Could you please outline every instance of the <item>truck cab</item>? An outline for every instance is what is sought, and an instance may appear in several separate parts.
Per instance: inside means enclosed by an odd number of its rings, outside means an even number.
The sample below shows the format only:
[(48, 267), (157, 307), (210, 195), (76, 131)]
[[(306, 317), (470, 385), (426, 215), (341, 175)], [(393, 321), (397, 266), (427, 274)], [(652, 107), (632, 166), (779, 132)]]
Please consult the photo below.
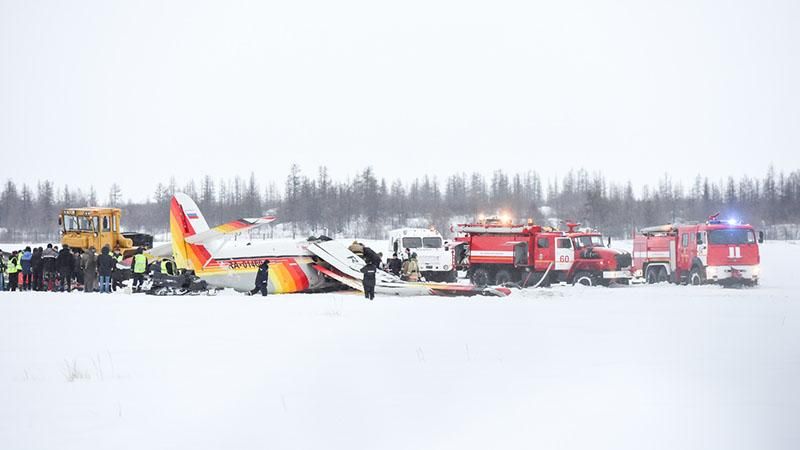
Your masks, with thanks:
[(592, 285), (607, 285), (612, 282), (627, 283), (631, 276), (632, 257), (628, 252), (606, 247), (603, 237), (600, 233), (592, 231), (576, 231), (572, 229), (568, 234), (572, 240), (574, 248), (574, 263), (570, 275), (570, 281), (577, 284)]
[(679, 229), (680, 235), (677, 246), (677, 272), (695, 285), (706, 281), (724, 284), (742, 283), (747, 284), (757, 284), (760, 274), (760, 256), (758, 243), (763, 241), (763, 233), (756, 237), (756, 232), (750, 225), (732, 224), (718, 222)]
[(454, 266), (453, 255), (449, 244), (445, 242), (441, 234), (437, 230), (421, 228), (403, 228), (390, 231), (389, 238), (389, 255), (396, 253), (398, 257), (404, 260), (409, 258), (411, 253), (417, 253), (417, 260), (422, 276), (429, 281), (455, 281), (457, 274)]
[(152, 236), (138, 233), (121, 233), (121, 209), (115, 208), (85, 207), (87, 208), (70, 208), (64, 209), (59, 213), (58, 221), (62, 237), (61, 243), (70, 247), (85, 250), (92, 246), (99, 252), (105, 245), (112, 249), (118, 248), (127, 256), (131, 254), (138, 248), (152, 248)]

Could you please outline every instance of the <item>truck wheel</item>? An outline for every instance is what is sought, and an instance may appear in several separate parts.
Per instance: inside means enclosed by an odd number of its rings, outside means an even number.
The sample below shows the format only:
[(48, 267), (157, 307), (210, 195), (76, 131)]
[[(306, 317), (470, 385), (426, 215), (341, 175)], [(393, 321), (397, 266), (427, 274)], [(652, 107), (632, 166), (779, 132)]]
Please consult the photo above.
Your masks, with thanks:
[(509, 271), (505, 269), (501, 269), (496, 273), (495, 278), (495, 285), (502, 286), (508, 283), (512, 282), (512, 275)]
[(481, 287), (489, 285), (491, 280), (490, 274), (488, 270), (483, 268), (478, 268), (473, 271), (471, 277), (472, 283), (477, 286)]
[(690, 272), (689, 279), (689, 284), (694, 285), (701, 285), (705, 282), (704, 277), (701, 271), (698, 267), (694, 267)]
[(664, 267), (660, 267), (658, 271), (657, 280), (658, 283), (667, 282), (669, 281), (669, 276), (666, 269)]
[(573, 278), (573, 285), (580, 284), (586, 286), (593, 286), (597, 284), (595, 279), (591, 273), (585, 271), (577, 272)]
[(446, 282), (453, 283), (458, 281), (458, 272), (454, 270), (450, 272), (449, 272), (446, 277)]
[(652, 266), (654, 267), (648, 267), (647, 269), (646, 276), (646, 280), (648, 284), (654, 284), (657, 282), (658, 278), (658, 272), (660, 271), (660, 267), (656, 266)]

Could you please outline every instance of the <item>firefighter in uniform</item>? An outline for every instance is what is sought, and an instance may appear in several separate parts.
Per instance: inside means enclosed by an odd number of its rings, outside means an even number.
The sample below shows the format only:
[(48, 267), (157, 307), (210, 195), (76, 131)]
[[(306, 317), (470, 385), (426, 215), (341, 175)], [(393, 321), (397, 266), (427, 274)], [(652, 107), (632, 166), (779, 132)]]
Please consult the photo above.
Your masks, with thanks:
[(417, 254), (412, 252), (410, 259), (406, 261), (408, 265), (404, 264), (405, 268), (404, 269), (405, 280), (413, 282), (416, 282), (420, 280), (420, 273), (418, 264), (417, 259)]
[(148, 263), (146, 256), (143, 254), (143, 250), (140, 248), (134, 256), (132, 266), (133, 280), (133, 287), (136, 292), (140, 292), (144, 281), (144, 277), (147, 271)]

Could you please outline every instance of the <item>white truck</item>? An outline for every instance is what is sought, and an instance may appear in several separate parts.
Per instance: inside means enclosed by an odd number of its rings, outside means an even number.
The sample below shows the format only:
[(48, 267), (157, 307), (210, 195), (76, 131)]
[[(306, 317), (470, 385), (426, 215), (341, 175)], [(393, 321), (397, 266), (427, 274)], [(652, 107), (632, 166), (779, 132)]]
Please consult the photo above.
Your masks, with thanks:
[(450, 247), (444, 240), (441, 234), (435, 230), (422, 228), (403, 228), (390, 231), (389, 248), (389, 257), (395, 252), (401, 260), (407, 259), (411, 253), (416, 253), (420, 272), (427, 281), (444, 281), (451, 282), (456, 281), (457, 273), (454, 266), (453, 253)]

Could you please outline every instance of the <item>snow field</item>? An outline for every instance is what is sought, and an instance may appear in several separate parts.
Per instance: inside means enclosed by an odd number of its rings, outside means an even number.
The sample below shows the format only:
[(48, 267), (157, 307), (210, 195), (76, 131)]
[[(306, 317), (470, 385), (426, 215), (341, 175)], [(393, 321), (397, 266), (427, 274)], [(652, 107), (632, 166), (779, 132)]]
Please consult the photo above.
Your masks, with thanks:
[(800, 308), (799, 281), (791, 265), (800, 255), (799, 245), (769, 242), (762, 247), (763, 284), (754, 290), (662, 285), (609, 288), (560, 287), (520, 291), (507, 298), (378, 298), (371, 304), (357, 294), (284, 295), (265, 298), (226, 294), (213, 297), (160, 298), (142, 295), (0, 293), (0, 448), (5, 449), (450, 449), (522, 448), (613, 449), (800, 449)]

